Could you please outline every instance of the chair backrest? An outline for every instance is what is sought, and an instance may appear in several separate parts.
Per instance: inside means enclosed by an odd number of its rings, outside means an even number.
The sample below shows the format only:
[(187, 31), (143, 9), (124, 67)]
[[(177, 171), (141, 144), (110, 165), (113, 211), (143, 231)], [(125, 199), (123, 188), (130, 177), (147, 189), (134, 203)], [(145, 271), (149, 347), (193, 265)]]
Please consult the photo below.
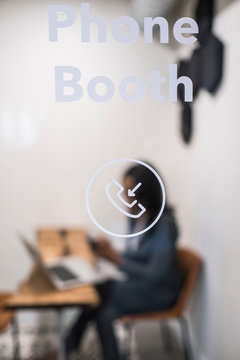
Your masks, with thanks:
[(177, 249), (177, 261), (181, 270), (184, 275), (184, 282), (182, 290), (174, 307), (177, 313), (181, 315), (184, 310), (196, 284), (203, 262), (201, 258), (197, 254), (190, 250), (186, 249)]
[(86, 260), (93, 264), (95, 260), (94, 255), (87, 240), (87, 236), (86, 232), (82, 229), (64, 228), (43, 228), (37, 230), (37, 243), (38, 249), (43, 259), (46, 260), (60, 257), (66, 255), (79, 255), (84, 256), (85, 260)]

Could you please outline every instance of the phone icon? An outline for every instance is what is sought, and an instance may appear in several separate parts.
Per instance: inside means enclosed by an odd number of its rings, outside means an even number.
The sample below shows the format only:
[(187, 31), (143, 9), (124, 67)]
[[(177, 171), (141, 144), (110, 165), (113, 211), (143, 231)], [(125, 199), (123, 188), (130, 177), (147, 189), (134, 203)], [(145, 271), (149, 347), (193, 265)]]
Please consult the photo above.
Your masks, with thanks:
[[(112, 178), (112, 182), (110, 182), (106, 185), (105, 190), (108, 199), (116, 209), (128, 217), (137, 219), (141, 217), (146, 211), (146, 209), (142, 204), (137, 202), (137, 200), (133, 200), (130, 204), (123, 198), (122, 194), (124, 190), (124, 188), (119, 182)], [(120, 202), (125, 206), (130, 209), (137, 204), (137, 205), (140, 209), (139, 213), (137, 214), (133, 214), (126, 211), (120, 206), (118, 204), (113, 198), (110, 192), (110, 188), (111, 188), (114, 183), (118, 188), (119, 189), (116, 195)], [(140, 188), (142, 184), (140, 183), (135, 186), (133, 190), (128, 189), (128, 196), (130, 197), (134, 197), (135, 195), (135, 191), (139, 188)]]

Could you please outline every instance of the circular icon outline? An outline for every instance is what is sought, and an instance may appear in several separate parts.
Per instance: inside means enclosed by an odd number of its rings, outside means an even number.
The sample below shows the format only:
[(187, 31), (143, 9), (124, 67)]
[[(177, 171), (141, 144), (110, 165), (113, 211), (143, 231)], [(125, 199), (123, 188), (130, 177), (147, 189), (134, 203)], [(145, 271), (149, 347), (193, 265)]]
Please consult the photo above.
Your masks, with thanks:
[[(165, 187), (162, 180), (160, 176), (155, 169), (154, 169), (149, 165), (143, 161), (130, 158), (119, 158), (106, 163), (97, 170), (93, 175), (88, 184), (85, 198), (88, 214), (95, 225), (102, 231), (111, 236), (123, 238), (129, 238), (138, 236), (150, 230), (159, 220), (164, 210), (166, 201), (166, 194)], [(89, 196), (90, 190), (95, 179), (104, 169), (114, 164), (121, 162), (132, 162), (144, 166), (150, 170), (155, 176), (159, 182), (162, 193), (162, 204), (158, 215), (154, 221), (144, 229), (138, 232), (130, 234), (118, 234), (113, 232), (106, 229), (100, 224), (98, 222), (94, 217), (89, 204)]]

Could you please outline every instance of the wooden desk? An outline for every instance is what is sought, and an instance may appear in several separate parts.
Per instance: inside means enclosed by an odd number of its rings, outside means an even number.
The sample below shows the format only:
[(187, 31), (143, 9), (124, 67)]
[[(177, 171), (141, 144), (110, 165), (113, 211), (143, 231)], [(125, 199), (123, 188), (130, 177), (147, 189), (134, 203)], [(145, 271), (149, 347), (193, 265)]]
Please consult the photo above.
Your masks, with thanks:
[(28, 294), (19, 292), (14, 295), (5, 303), (5, 307), (9, 309), (15, 310), (20, 309), (33, 309), (54, 307), (73, 306), (81, 305), (96, 306), (99, 302), (99, 298), (95, 289), (91, 286), (85, 286), (79, 287), (69, 290), (63, 291), (55, 291), (44, 294), (38, 295), (34, 293), (30, 293)]
[(36, 269), (33, 270), (28, 280), (21, 284), (17, 293), (8, 299), (5, 303), (5, 307), (9, 309), (33, 309), (55, 307), (71, 306), (84, 305), (93, 306), (97, 306), (99, 302), (99, 298), (97, 293), (94, 287), (90, 285), (79, 286), (71, 289), (59, 291), (55, 289), (50, 282), (46, 279), (44, 275)]
[[(62, 330), (62, 312), (63, 308), (71, 306), (97, 306), (99, 303), (99, 297), (94, 287), (90, 285), (86, 285), (71, 289), (58, 291), (53, 286), (46, 276), (36, 268), (33, 268), (27, 280), (21, 284), (17, 292), (5, 302), (6, 309), (23, 310), (42, 310), (48, 308), (52, 308), (57, 312), (59, 344), (59, 353), (58, 360), (64, 360), (64, 351), (63, 347), (64, 341)], [(86, 236), (84, 232), (80, 230), (66, 230), (63, 241), (61, 233), (58, 229), (42, 230), (38, 232), (38, 247), (43, 259), (47, 259), (62, 256), (67, 246), (69, 255), (76, 254), (83, 256), (89, 263), (94, 263), (94, 256), (86, 240)], [(19, 360), (19, 344), (15, 341), (14, 359)], [(18, 325), (15, 316), (14, 325), (14, 336), (18, 338)], [(49, 243), (47, 240), (49, 237)]]

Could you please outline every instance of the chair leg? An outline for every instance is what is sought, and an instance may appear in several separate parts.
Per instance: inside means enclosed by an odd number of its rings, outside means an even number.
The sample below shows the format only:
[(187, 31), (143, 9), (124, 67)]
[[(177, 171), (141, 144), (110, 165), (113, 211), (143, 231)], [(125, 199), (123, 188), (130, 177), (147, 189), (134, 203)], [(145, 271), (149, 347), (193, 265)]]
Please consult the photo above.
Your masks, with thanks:
[(131, 351), (132, 343), (133, 327), (133, 325), (129, 323), (127, 324), (125, 324), (124, 327), (127, 332), (127, 345), (124, 352), (123, 356), (123, 360), (131, 360), (131, 355), (132, 355)]
[(183, 317), (179, 319), (181, 330), (183, 345), (184, 359), (187, 360), (194, 360), (194, 356), (192, 347), (191, 342), (189, 328), (188, 322), (186, 318), (184, 317)]
[(162, 338), (163, 344), (164, 352), (169, 352), (173, 349), (172, 344), (171, 337), (171, 333), (168, 322), (166, 321), (162, 321), (160, 324)]

